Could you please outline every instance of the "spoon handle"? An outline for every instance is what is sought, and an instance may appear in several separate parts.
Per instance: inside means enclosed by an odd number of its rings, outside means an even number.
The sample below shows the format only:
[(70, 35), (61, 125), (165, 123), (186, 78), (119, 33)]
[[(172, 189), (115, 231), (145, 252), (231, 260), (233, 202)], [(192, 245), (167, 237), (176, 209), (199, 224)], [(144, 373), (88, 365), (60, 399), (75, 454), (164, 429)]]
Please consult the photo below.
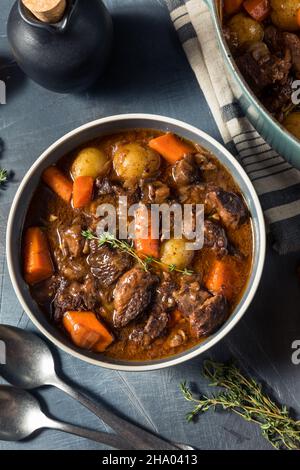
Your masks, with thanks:
[(62, 422), (54, 420), (47, 418), (44, 424), (44, 427), (54, 429), (85, 438), (89, 439), (94, 441), (119, 450), (133, 450), (129, 443), (119, 436), (114, 434), (110, 434), (103, 432), (91, 430), (67, 423)]
[(147, 450), (178, 450), (177, 446), (168, 442), (161, 438), (154, 435), (118, 416), (99, 403), (95, 402), (82, 393), (74, 389), (57, 377), (51, 384), (57, 387), (82, 404), (97, 416), (120, 436), (132, 445), (134, 449)]

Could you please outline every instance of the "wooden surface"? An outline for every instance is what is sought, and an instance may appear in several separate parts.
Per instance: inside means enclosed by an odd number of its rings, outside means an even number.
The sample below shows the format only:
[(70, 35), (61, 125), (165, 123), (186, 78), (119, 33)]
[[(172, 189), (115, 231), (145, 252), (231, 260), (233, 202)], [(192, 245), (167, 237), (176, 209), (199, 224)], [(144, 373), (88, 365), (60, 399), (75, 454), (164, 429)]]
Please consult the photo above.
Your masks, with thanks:
[[(125, 112), (145, 112), (161, 114), (181, 119), (195, 125), (220, 140), (218, 132), (171, 25), (163, 0), (112, 0), (106, 2), (113, 14), (116, 37), (115, 52), (106, 77), (94, 90), (76, 96), (58, 95), (44, 90), (23, 76), (10, 55), (6, 39), (6, 20), (13, 0), (2, 0), (0, 24), (0, 79), (5, 80), (8, 87), (7, 104), (0, 107), (0, 135), (2, 147), (0, 164), (15, 173), (5, 191), (0, 191), (0, 321), (31, 330), (35, 330), (16, 299), (7, 273), (4, 244), (7, 216), (14, 195), (25, 172), (45, 148), (58, 138), (75, 127), (99, 117)], [(202, 449), (270, 449), (269, 445), (261, 436), (258, 428), (229, 413), (209, 413), (201, 417), (196, 424), (186, 424), (185, 415), (191, 406), (182, 399), (178, 386), (182, 380), (192, 381), (203, 393), (210, 391), (200, 373), (203, 356), (171, 369), (141, 374), (109, 371), (88, 365), (65, 354), (58, 352), (61, 373), (69, 380), (79, 385), (98, 399), (102, 399), (121, 413), (149, 429), (175, 441), (188, 443)], [(232, 357), (239, 359), (248, 370), (260, 376), (273, 390), (275, 397), (293, 408), (300, 417), (300, 367), (291, 364), (292, 341), (300, 338), (300, 291), (295, 274), (296, 266), (300, 259), (300, 253), (282, 257), (269, 250), (263, 279), (255, 300), (242, 320), (229, 335), (206, 355), (222, 361)], [(45, 407), (54, 416), (74, 423), (101, 429), (106, 429), (96, 418), (61, 392), (48, 388), (37, 392)], [(53, 431), (45, 431), (34, 439), (21, 443), (0, 443), (0, 449), (101, 449), (101, 446), (85, 440)]]

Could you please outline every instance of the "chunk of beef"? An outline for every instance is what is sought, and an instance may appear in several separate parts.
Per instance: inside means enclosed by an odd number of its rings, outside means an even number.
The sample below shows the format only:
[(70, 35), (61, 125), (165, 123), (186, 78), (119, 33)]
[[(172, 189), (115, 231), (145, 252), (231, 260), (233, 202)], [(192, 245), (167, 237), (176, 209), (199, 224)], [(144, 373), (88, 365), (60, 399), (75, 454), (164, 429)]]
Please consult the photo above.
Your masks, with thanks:
[(216, 190), (211, 191), (207, 194), (205, 202), (211, 210), (216, 210), (219, 215), (222, 222), (228, 228), (236, 229), (240, 225), (246, 220), (248, 214), (244, 203), (242, 199), (238, 194), (231, 192), (224, 191), (224, 190), (220, 188)]
[(201, 277), (196, 275), (193, 276), (182, 276), (180, 283), (180, 288), (173, 295), (175, 299), (179, 309), (185, 317), (189, 317), (195, 308), (204, 303), (212, 295), (201, 287)]
[(292, 66), (292, 59), (290, 50), (286, 48), (285, 56), (281, 59), (276, 58), (278, 57), (272, 56), (269, 62), (266, 62), (265, 66), (262, 68), (262, 72), (269, 77), (271, 84), (277, 83), (284, 84), (288, 80), (289, 76)]
[(143, 180), (140, 182), (142, 202), (145, 204), (161, 204), (165, 202), (169, 198), (170, 194), (170, 188), (166, 184), (159, 181), (147, 181)]
[(228, 306), (225, 297), (221, 295), (213, 296), (201, 287), (199, 280), (194, 278), (189, 284), (187, 277), (182, 279), (180, 288), (174, 295), (179, 309), (186, 317), (189, 321), (193, 335), (198, 338), (211, 334), (223, 324), (228, 315)]
[(159, 308), (155, 308), (149, 317), (144, 330), (144, 344), (149, 345), (152, 341), (160, 336), (165, 329), (168, 323), (169, 319), (169, 315), (164, 311)]
[(210, 220), (205, 220), (204, 225), (204, 247), (212, 249), (216, 254), (220, 257), (227, 255), (228, 251), (228, 243), (226, 233), (223, 227), (222, 227), (217, 223)]
[(195, 337), (199, 338), (203, 336), (207, 336), (213, 333), (225, 322), (228, 317), (229, 312), (227, 303), (226, 298), (222, 295), (217, 295), (207, 299), (202, 305), (195, 308), (189, 318), (192, 331)]
[(79, 224), (74, 224), (68, 229), (62, 233), (60, 233), (62, 251), (64, 256), (69, 256), (73, 258), (78, 257), (82, 252), (84, 244), (84, 239), (82, 235), (82, 226)]
[(155, 303), (153, 308), (144, 327), (139, 327), (134, 329), (130, 336), (131, 340), (145, 347), (149, 346), (152, 342), (162, 334), (166, 328), (169, 320), (168, 310), (175, 308), (176, 304), (173, 294), (177, 288), (176, 284), (169, 273), (163, 273), (163, 277), (156, 291), (156, 294), (153, 298)]
[(201, 184), (197, 183), (199, 184), (190, 185), (186, 186), (178, 187), (177, 190), (179, 197), (181, 203), (188, 204), (203, 204), (205, 200), (205, 197), (207, 192), (207, 188), (206, 184), (202, 183)]
[(299, 78), (300, 72), (300, 41), (299, 37), (295, 34), (294, 33), (284, 32), (283, 35), (284, 43), (291, 53), (293, 70), (296, 72), (298, 78)]
[(255, 60), (253, 53), (248, 51), (236, 59), (237, 65), (246, 80), (255, 93), (259, 94), (264, 89), (276, 83), (284, 84), (288, 79), (292, 64), (291, 61), (291, 53), (287, 50), (285, 55), (282, 59), (272, 54), (267, 61), (265, 56), (262, 60)]
[(96, 179), (95, 184), (96, 192), (97, 196), (112, 195), (110, 194), (114, 195), (116, 194), (118, 195), (123, 193), (122, 188), (116, 184), (112, 182), (110, 178), (102, 178), (102, 177)]
[(200, 170), (203, 171), (211, 171), (216, 169), (216, 167), (215, 163), (210, 160), (209, 156), (203, 153), (198, 153), (194, 155), (194, 157)]
[(106, 245), (100, 246), (96, 240), (91, 240), (90, 246), (91, 254), (87, 258), (87, 262), (90, 268), (91, 273), (99, 280), (100, 285), (106, 288), (110, 286), (127, 270), (131, 267), (132, 260), (129, 254), (112, 249)]
[(173, 294), (175, 291), (177, 287), (175, 282), (172, 277), (169, 273), (163, 273), (163, 278), (157, 289), (156, 298), (156, 302), (165, 310), (173, 309), (175, 306), (175, 300), (173, 296)]
[(200, 170), (194, 155), (188, 155), (180, 160), (173, 166), (172, 171), (173, 178), (177, 186), (186, 186), (197, 182), (200, 178)]
[(93, 310), (98, 303), (99, 305), (101, 297), (97, 279), (95, 279), (92, 275), (88, 275), (85, 280), (81, 287), (81, 291), (84, 304), (86, 306), (87, 310)]
[(271, 57), (271, 56), (270, 52), (267, 46), (264, 42), (257, 42), (252, 44), (247, 48), (247, 52), (251, 54), (255, 61), (261, 65), (269, 61)]
[(163, 333), (167, 326), (169, 319), (169, 315), (158, 306), (155, 306), (152, 311), (144, 327), (134, 329), (130, 336), (130, 340), (144, 347), (147, 347), (156, 339)]
[(284, 55), (284, 43), (282, 35), (282, 31), (278, 29), (273, 25), (271, 25), (265, 28), (264, 38), (264, 41), (271, 53), (278, 56), (279, 57)]
[(114, 290), (114, 305), (115, 307), (113, 320), (116, 328), (121, 328), (125, 326), (140, 315), (150, 304), (154, 293), (154, 289), (158, 282), (158, 278), (149, 272), (143, 271), (141, 268), (135, 267), (123, 275), (119, 280)]
[(53, 317), (56, 322), (60, 322), (65, 312), (69, 311), (84, 310), (93, 310), (101, 304), (101, 300), (97, 282), (90, 274), (82, 283), (75, 281), (69, 282), (64, 276), (56, 280), (56, 294), (53, 300), (52, 305)]
[(95, 184), (95, 193), (97, 197), (101, 198), (105, 196), (115, 199), (116, 197), (125, 196), (128, 198), (128, 205), (132, 205), (140, 200), (140, 193), (139, 189), (136, 184), (129, 184), (125, 187), (120, 185), (116, 182), (112, 182), (110, 178), (97, 178)]
[(266, 90), (264, 94), (261, 98), (261, 100), (264, 105), (268, 110), (271, 113), (281, 122), (282, 122), (284, 118), (284, 114), (283, 110), (287, 107), (292, 103), (292, 95), (293, 91), (292, 86), (292, 82), (290, 79), (286, 84), (282, 85), (275, 85)]
[(61, 278), (59, 286), (52, 305), (53, 317), (54, 321), (58, 323), (62, 320), (64, 313), (68, 311), (85, 310), (85, 307), (81, 289), (81, 284), (75, 281), (70, 283), (65, 278)]
[(57, 266), (59, 273), (69, 281), (81, 281), (86, 275), (88, 271), (88, 267), (87, 267), (85, 258), (83, 257), (72, 258), (69, 256), (64, 256), (62, 250), (58, 248), (54, 250), (54, 259)]

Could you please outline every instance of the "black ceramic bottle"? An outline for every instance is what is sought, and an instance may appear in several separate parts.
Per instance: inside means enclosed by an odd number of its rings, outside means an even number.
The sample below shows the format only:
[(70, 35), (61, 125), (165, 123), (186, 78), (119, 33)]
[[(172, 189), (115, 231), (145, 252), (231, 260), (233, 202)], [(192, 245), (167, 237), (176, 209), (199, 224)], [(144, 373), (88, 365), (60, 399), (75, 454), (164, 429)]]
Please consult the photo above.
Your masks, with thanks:
[(52, 24), (40, 21), (23, 5), (22, 0), (18, 0), (14, 5), (9, 16), (7, 28), (8, 37), (15, 59), (22, 70), (31, 78), (45, 88), (61, 93), (76, 92), (87, 88), (95, 82), (103, 73), (111, 52), (113, 37), (113, 29), (111, 17), (101, 0), (68, 0), (66, 10), (58, 23)]

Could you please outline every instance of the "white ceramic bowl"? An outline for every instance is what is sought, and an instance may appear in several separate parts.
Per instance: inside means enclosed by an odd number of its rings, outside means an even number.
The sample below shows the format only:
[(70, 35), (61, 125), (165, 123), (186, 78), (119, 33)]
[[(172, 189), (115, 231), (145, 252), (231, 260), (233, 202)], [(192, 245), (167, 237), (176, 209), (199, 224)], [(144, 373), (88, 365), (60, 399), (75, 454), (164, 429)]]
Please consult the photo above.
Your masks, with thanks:
[[(164, 368), (181, 363), (201, 354), (209, 349), (226, 336), (242, 317), (249, 306), (254, 296), (261, 278), (264, 263), (266, 246), (265, 237), (265, 226), (262, 210), (256, 193), (247, 175), (233, 156), (221, 145), (208, 135), (194, 127), (178, 120), (160, 116), (143, 114), (129, 114), (108, 117), (88, 123), (72, 131), (51, 145), (36, 161), (28, 171), (21, 183), (13, 202), (8, 221), (6, 244), (8, 269), (15, 292), (24, 310), (35, 325), (51, 342), (68, 353), (89, 363), (107, 368), (128, 371), (144, 371)], [(168, 358), (151, 361), (135, 362), (114, 360), (102, 355), (82, 350), (73, 345), (56, 327), (51, 324), (32, 298), (22, 275), (21, 248), (21, 238), (24, 221), (29, 204), (40, 179), (43, 170), (63, 156), (80, 145), (98, 137), (119, 131), (134, 128), (142, 128), (157, 129), (163, 131), (171, 131), (183, 137), (200, 144), (208, 149), (217, 157), (233, 176), (245, 198), (252, 217), (254, 242), (253, 253), (253, 265), (248, 285), (241, 300), (235, 310), (225, 324), (214, 334), (200, 344), (184, 352)]]

